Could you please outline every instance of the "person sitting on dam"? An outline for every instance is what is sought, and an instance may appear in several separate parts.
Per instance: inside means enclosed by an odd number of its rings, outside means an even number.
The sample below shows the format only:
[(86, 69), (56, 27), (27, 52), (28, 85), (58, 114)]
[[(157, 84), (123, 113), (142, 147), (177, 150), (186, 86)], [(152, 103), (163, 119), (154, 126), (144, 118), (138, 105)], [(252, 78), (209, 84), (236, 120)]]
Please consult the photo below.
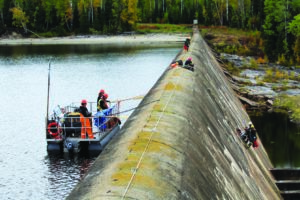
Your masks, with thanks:
[(185, 62), (183, 68), (187, 69), (191, 71), (194, 71), (194, 64), (192, 63), (192, 59), (190, 56)]

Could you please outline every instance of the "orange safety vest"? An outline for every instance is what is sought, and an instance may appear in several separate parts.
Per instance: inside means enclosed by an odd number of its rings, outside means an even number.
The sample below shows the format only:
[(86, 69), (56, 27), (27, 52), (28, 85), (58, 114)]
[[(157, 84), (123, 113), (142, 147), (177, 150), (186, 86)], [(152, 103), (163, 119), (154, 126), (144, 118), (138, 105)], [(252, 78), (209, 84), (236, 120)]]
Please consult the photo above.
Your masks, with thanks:
[(88, 135), (89, 139), (94, 139), (94, 138), (91, 125), (90, 120), (91, 119), (84, 117), (80, 112), (81, 131), (81, 138), (84, 139), (86, 138), (86, 132)]

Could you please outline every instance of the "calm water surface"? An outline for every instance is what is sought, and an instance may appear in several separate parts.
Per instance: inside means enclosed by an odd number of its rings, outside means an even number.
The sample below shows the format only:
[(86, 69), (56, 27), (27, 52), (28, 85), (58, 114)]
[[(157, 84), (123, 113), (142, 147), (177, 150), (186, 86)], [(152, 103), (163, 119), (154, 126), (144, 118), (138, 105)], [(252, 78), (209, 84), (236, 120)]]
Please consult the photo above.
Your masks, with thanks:
[(282, 112), (276, 113), (277, 112), (267, 113), (260, 114), (256, 113), (256, 114), (252, 113), (250, 116), (258, 132), (260, 138), (265, 148), (274, 167), (281, 168), (300, 168), (300, 126), (293, 123), (290, 120), (287, 113)]
[[(103, 88), (107, 91), (110, 100), (122, 99), (147, 93), (180, 50), (182, 44), (176, 44), (163, 47), (102, 47), (98, 45), (64, 46), (54, 46), (0, 47), (0, 97), (1, 113), (0, 134), (1, 138), (0, 153), (0, 199), (64, 199), (82, 177), (96, 159), (87, 155), (72, 157), (65, 155), (48, 155), (46, 150), (45, 131), (45, 118), (46, 112), (47, 90), (48, 60), (52, 57), (50, 104), (50, 111), (58, 104), (63, 106), (75, 101), (79, 102), (83, 97), (89, 101), (96, 101), (98, 90)], [(121, 103), (121, 110), (125, 110), (136, 106), (139, 101)]]

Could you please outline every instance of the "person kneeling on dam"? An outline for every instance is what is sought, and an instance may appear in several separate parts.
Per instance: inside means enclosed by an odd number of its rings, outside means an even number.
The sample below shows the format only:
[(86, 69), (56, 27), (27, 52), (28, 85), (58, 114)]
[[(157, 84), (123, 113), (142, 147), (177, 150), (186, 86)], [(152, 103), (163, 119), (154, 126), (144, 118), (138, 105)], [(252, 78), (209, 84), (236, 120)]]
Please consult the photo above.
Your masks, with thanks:
[(185, 62), (183, 68), (187, 69), (191, 71), (194, 71), (194, 64), (192, 63), (192, 59), (190, 56)]

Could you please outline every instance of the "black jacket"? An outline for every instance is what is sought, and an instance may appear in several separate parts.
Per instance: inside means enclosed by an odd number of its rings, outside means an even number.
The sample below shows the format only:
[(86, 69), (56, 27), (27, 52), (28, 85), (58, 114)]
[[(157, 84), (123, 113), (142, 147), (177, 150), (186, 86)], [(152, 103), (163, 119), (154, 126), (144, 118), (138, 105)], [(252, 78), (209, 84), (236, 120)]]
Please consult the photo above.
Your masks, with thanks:
[(186, 60), (185, 63), (185, 65), (191, 66), (195, 66), (194, 65), (191, 60)]
[(87, 111), (89, 110), (84, 106), (80, 106), (79, 108), (79, 112), (85, 117), (91, 117), (91, 113)]
[(102, 99), (101, 98), (99, 105), (100, 103), (100, 108), (103, 110), (108, 109), (108, 107), (107, 102)]

